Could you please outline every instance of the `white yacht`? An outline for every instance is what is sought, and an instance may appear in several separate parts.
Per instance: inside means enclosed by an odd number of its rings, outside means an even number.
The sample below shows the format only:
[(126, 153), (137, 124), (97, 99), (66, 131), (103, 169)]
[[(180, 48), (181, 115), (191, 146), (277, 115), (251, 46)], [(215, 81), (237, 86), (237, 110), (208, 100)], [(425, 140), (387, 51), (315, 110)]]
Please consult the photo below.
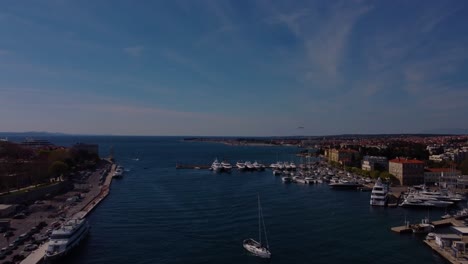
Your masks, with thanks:
[(89, 226), (88, 222), (84, 219), (72, 219), (67, 222), (59, 229), (52, 232), (49, 243), (48, 247), (45, 254), (45, 259), (49, 260), (53, 260), (61, 257), (67, 254), (73, 248), (79, 244), (86, 236), (89, 231)]
[(282, 174), (282, 171), (275, 169), (273, 171), (273, 175), (278, 176)]
[(119, 165), (118, 167), (117, 165), (117, 167), (112, 176), (112, 177), (116, 178), (120, 178), (122, 177), (124, 173), (124, 169), (123, 167)]
[(431, 191), (427, 189), (424, 190), (419, 192), (419, 194), (435, 198), (439, 200), (450, 201), (454, 202), (458, 202), (464, 199), (465, 198), (461, 195), (457, 194), (453, 194), (451, 193), (447, 190), (435, 191)]
[[(290, 176), (285, 174), (285, 175), (287, 175), (282, 177), (282, 181), (285, 183), (291, 183), (293, 180), (294, 179)], [(284, 174), (284, 172), (282, 173)]]
[(277, 162), (277, 168), (280, 170), (284, 170), (285, 168), (285, 166), (283, 162)]
[(238, 162), (237, 161), (236, 166), (239, 170), (245, 170), (246, 168), (245, 163), (243, 162)]
[(372, 190), (371, 194), (370, 205), (377, 206), (385, 206), (387, 202), (388, 198), (388, 189), (387, 185), (383, 184), (380, 178), (378, 178)]
[(218, 161), (219, 160), (215, 159), (211, 166), (211, 169), (215, 172), (219, 172), (221, 171), (223, 167), (222, 166)]
[(435, 207), (447, 207), (453, 205), (454, 203), (450, 201), (440, 200), (437, 199), (433, 197), (422, 195), (423, 194), (414, 193), (407, 196), (412, 198), (430, 203)]
[(224, 162), (221, 162), (222, 169), (225, 171), (230, 171), (232, 169), (232, 165), (228, 162), (226, 161), (222, 161)]
[(259, 171), (264, 169), (264, 165), (256, 161), (251, 165), (253, 165), (255, 169)]
[(246, 160), (245, 165), (248, 170), (254, 170), (255, 168), (253, 164), (249, 161), (247, 161)]
[(296, 170), (297, 167), (294, 162), (292, 162), (289, 164), (290, 168), (290, 169), (295, 170)]
[(399, 205), (402, 207), (423, 207), (430, 208), (428, 207), (433, 207), (435, 206), (431, 203), (427, 201), (423, 201), (415, 198), (411, 196), (409, 196), (404, 199), (404, 201)]

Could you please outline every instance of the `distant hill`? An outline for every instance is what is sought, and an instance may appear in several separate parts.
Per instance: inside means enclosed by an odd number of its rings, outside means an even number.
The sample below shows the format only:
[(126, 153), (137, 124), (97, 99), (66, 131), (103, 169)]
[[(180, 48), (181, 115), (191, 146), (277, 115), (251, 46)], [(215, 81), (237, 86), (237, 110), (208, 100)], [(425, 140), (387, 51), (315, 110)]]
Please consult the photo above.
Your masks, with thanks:
[(28, 132), (0, 132), (0, 137), (41, 137), (60, 136), (66, 136), (69, 134), (61, 133), (46, 132), (38, 131), (32, 131)]
[(437, 129), (427, 130), (421, 133), (430, 134), (444, 134), (459, 135), (463, 135), (468, 134), (468, 129), (458, 128), (441, 128)]

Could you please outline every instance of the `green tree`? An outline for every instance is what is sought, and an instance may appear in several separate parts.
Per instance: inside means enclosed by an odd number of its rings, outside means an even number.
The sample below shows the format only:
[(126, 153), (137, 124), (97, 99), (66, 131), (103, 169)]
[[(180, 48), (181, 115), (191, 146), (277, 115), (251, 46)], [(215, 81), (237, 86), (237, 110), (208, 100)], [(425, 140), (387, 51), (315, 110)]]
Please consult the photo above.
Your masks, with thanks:
[(370, 172), (370, 177), (374, 179), (375, 179), (379, 178), (381, 173), (379, 172), (381, 171), (375, 170), (371, 171)]
[(387, 180), (393, 183), (398, 184), (399, 184), (399, 182), (397, 178), (392, 174), (388, 173), (390, 172), (384, 171), (380, 173), (380, 177), (385, 180)]
[(468, 174), (468, 158), (463, 161), (461, 163), (459, 167), (459, 168), (461, 171), (463, 175), (464, 175)]
[(61, 161), (56, 161), (52, 163), (52, 164), (49, 168), (49, 175), (52, 177), (57, 177), (61, 175), (63, 175), (67, 173), (69, 168), (67, 164)]

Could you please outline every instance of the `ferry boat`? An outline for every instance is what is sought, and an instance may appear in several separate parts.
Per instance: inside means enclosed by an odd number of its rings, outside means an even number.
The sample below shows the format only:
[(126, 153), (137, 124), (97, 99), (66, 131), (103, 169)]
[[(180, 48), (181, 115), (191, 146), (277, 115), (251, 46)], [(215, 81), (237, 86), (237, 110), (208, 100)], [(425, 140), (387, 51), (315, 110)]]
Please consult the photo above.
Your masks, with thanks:
[(387, 185), (383, 184), (380, 178), (379, 177), (372, 189), (370, 203), (370, 205), (375, 206), (384, 206), (387, 204), (388, 196), (388, 189)]
[(85, 238), (88, 233), (90, 228), (88, 222), (84, 219), (72, 219), (67, 222), (59, 229), (52, 232), (50, 239), (49, 244), (44, 257), (47, 260), (52, 261), (61, 257), (67, 254), (75, 247)]

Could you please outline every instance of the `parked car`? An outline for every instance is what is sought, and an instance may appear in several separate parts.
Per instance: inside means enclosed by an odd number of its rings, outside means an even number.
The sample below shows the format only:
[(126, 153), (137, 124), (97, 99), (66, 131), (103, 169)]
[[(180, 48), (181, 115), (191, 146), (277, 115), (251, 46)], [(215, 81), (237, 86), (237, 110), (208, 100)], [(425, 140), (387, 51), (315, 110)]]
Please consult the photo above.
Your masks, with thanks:
[(4, 237), (6, 238), (14, 236), (14, 233), (12, 231), (8, 231), (4, 233)]
[(26, 218), (26, 214), (22, 213), (19, 213), (15, 215), (12, 217), (15, 219), (22, 219)]
[(38, 247), (37, 245), (33, 244), (27, 244), (26, 246), (25, 244), (24, 251), (32, 251), (37, 249)]
[(31, 234), (29, 235), (35, 234), (39, 232), (39, 229), (36, 227), (32, 227), (28, 233)]
[(29, 251), (22, 251), (18, 254), (24, 257), (25, 258), (31, 254), (31, 252)]
[(50, 236), (53, 231), (53, 230), (54, 229), (50, 228), (46, 230), (45, 233), (46, 235)]
[(19, 240), (23, 241), (27, 239), (29, 236), (29, 234), (28, 233), (24, 233), (22, 234), (18, 237), (19, 239)]
[(41, 243), (46, 241), (50, 238), (49, 237), (48, 235), (37, 235), (34, 239), (37, 243)]
[(61, 222), (60, 221), (56, 221), (52, 223), (51, 223), (50, 227), (51, 225), (52, 229), (56, 229), (60, 227), (61, 226)]
[(15, 242), (10, 243), (9, 247), (11, 251), (12, 250), (16, 250), (18, 247), (18, 242), (13, 241)]

